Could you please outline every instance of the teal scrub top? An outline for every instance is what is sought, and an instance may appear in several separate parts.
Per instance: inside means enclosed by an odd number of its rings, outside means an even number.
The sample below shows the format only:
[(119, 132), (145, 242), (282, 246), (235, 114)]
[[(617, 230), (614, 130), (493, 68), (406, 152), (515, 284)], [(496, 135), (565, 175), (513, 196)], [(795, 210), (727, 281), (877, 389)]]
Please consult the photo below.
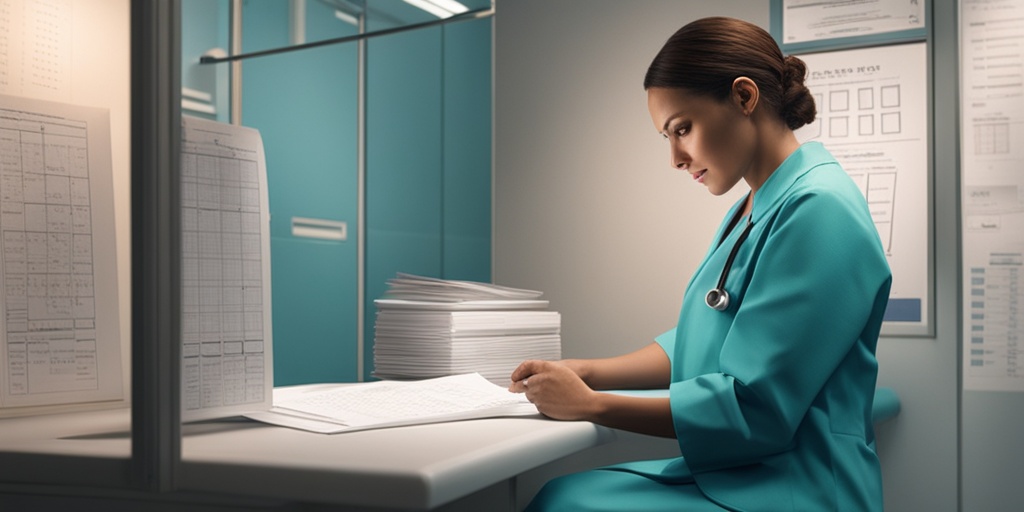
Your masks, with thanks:
[(823, 145), (813, 142), (804, 144), (786, 159), (754, 195), (749, 238), (741, 244), (724, 286), (732, 300), (725, 312), (707, 307), (703, 295), (716, 286), (726, 260), (746, 222), (745, 217), (728, 233), (724, 233), (742, 201), (734, 205), (686, 290), (677, 327), (655, 339), (671, 359), (670, 402), (681, 458), (621, 465), (616, 469), (644, 475), (664, 484), (695, 484), (707, 499), (728, 510), (827, 510), (864, 512), (882, 510), (881, 478), (870, 417), (877, 372), (875, 349), (891, 283), (890, 269), (863, 195)]

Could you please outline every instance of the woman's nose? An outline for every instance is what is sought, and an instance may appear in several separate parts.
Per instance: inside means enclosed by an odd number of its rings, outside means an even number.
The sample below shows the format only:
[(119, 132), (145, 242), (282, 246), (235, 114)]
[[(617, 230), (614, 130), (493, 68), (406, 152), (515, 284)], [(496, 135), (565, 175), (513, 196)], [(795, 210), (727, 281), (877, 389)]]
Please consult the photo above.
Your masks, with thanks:
[(684, 152), (677, 147), (673, 147), (670, 154), (671, 161), (671, 165), (675, 168), (680, 169), (686, 169), (688, 164), (688, 159)]

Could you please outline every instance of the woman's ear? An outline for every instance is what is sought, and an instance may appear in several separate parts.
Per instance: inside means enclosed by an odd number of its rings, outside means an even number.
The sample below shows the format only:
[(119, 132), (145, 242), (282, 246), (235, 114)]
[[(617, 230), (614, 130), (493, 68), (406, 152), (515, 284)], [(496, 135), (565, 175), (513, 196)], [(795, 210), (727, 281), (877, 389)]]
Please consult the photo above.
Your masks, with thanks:
[(735, 103), (741, 110), (744, 115), (750, 115), (755, 109), (758, 103), (759, 97), (759, 90), (755, 82), (749, 78), (744, 76), (740, 76), (733, 81), (732, 88), (732, 98)]

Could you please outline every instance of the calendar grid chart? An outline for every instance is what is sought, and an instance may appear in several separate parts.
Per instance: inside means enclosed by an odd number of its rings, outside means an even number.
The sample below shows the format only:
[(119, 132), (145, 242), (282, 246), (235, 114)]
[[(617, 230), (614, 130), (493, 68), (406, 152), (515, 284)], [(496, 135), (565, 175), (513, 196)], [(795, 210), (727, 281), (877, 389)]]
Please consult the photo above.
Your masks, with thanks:
[(264, 167), (258, 134), (243, 128), (191, 118), (184, 122), (182, 153), (182, 364), (183, 410), (205, 416), (207, 412), (269, 401), (269, 323), (269, 270), (266, 216)]

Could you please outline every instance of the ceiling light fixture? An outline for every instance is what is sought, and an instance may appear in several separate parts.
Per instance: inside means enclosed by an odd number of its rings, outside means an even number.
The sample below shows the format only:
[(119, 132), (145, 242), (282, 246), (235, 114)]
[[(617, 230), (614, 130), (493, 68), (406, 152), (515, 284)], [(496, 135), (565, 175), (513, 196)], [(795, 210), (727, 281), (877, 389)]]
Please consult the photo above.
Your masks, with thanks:
[(404, 0), (405, 2), (442, 19), (448, 18), (468, 11), (466, 6), (455, 0)]

